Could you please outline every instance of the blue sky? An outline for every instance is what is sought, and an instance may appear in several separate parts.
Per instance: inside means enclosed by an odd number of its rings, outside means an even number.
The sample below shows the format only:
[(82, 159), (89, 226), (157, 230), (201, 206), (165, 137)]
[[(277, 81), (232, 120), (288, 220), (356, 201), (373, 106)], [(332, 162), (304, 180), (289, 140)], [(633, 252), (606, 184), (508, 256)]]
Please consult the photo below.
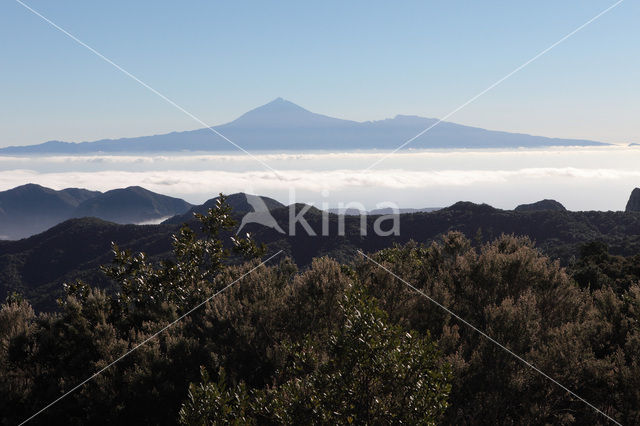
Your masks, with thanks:
[[(374, 120), (404, 114), (441, 117), (607, 7), (615, 1), (577, 0), (522, 2), (495, 1), (405, 2), (360, 1), (338, 2), (220, 2), (204, 1), (104, 2), (27, 0), (28, 4), (211, 125), (227, 122), (244, 112), (281, 96), (317, 113), (358, 120)], [(76, 141), (143, 135), (202, 127), (11, 0), (0, 2), (0, 146), (38, 143), (52, 139)], [(453, 117), (449, 121), (495, 129), (561, 137), (587, 138), (612, 142), (640, 142), (640, 1), (627, 1)]]

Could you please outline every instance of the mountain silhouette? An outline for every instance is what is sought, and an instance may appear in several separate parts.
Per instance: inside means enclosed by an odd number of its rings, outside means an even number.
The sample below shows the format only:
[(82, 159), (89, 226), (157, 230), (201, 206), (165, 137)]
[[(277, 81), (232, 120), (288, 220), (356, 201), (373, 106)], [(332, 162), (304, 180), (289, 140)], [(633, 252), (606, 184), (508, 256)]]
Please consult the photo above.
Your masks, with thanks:
[(274, 229), (282, 234), (286, 233), (275, 220), (271, 214), (269, 209), (262, 197), (249, 194), (245, 194), (247, 201), (252, 207), (253, 211), (245, 214), (242, 219), (239, 227), (236, 233), (236, 235), (240, 233), (246, 224), (255, 223)]
[(545, 199), (534, 203), (518, 205), (514, 210), (522, 212), (541, 211), (566, 211), (566, 208), (560, 203), (554, 200), (550, 199)]
[(278, 98), (268, 103), (254, 109), (244, 114), (235, 120), (231, 122), (219, 127), (228, 129), (242, 127), (280, 128), (295, 127), (308, 128), (334, 126), (347, 126), (359, 123), (352, 121), (334, 118), (311, 112), (289, 101), (282, 98)]
[[(226, 203), (232, 208), (234, 215), (242, 216), (248, 213), (256, 211), (252, 204), (249, 202), (249, 198), (260, 198), (261, 207), (264, 206), (268, 211), (284, 207), (283, 204), (269, 197), (252, 195), (243, 193), (235, 193), (227, 196)], [(172, 224), (177, 225), (194, 221), (194, 213), (206, 215), (209, 209), (215, 208), (220, 197), (216, 197), (206, 201), (203, 205), (194, 206), (183, 214), (179, 214), (164, 221), (163, 224)]]
[(634, 188), (627, 203), (625, 211), (628, 212), (640, 212), (640, 188)]
[(193, 206), (183, 200), (155, 193), (140, 187), (132, 187), (114, 190), (103, 193), (76, 188), (69, 188), (58, 191), (35, 184), (27, 184), (0, 193), (0, 239), (20, 239), (42, 232), (70, 218), (85, 217), (94, 217), (122, 224), (155, 221), (186, 212)]
[(95, 217), (120, 224), (137, 223), (174, 216), (186, 212), (192, 205), (181, 199), (155, 193), (138, 186), (132, 186), (127, 188), (111, 190), (81, 203), (74, 211), (74, 217)]
[[(340, 119), (314, 113), (282, 98), (278, 98), (248, 112), (231, 122), (213, 128), (245, 149), (254, 151), (267, 150), (307, 150), (394, 149), (409, 139), (437, 123), (437, 119), (403, 115), (390, 119), (361, 122)], [(135, 153), (191, 151), (236, 151), (235, 147), (208, 128), (149, 136), (75, 143), (52, 141), (37, 145), (8, 147), (0, 149), (0, 154), (76, 154), (99, 153)], [(415, 140), (405, 148), (421, 149), (434, 148), (505, 148), (559, 146), (591, 146), (608, 144), (587, 140), (561, 139), (489, 130), (446, 122), (442, 122)]]
[[(640, 212), (583, 212), (546, 210), (525, 212), (497, 209), (486, 204), (459, 202), (449, 207), (430, 212), (407, 213), (400, 216), (402, 234), (395, 236), (379, 236), (371, 232), (364, 239), (360, 234), (360, 216), (344, 216), (345, 236), (337, 235), (339, 217), (334, 214), (329, 215), (330, 234), (326, 236), (311, 236), (299, 228), (295, 236), (281, 233), (272, 227), (256, 223), (247, 223), (242, 232), (250, 232), (258, 242), (266, 244), (270, 251), (283, 250), (299, 267), (305, 267), (317, 256), (329, 256), (342, 261), (351, 260), (358, 249), (370, 252), (413, 241), (429, 244), (443, 234), (453, 230), (461, 232), (475, 241), (489, 241), (504, 233), (529, 236), (541, 250), (567, 265), (582, 252), (584, 244), (595, 241), (608, 245), (612, 252), (628, 256), (637, 254), (640, 249)], [(0, 241), (0, 300), (15, 291), (24, 295), (39, 309), (56, 309), (55, 299), (63, 293), (62, 282), (72, 282), (77, 278), (86, 279), (96, 285), (114, 290), (110, 281), (99, 271), (98, 266), (107, 264), (112, 260), (111, 241), (117, 242), (122, 249), (143, 250), (151, 260), (170, 257), (172, 234), (177, 233), (183, 221), (149, 226), (121, 225), (94, 218), (69, 219), (40, 234), (18, 241)], [(289, 229), (290, 213), (289, 207), (281, 205), (268, 211), (283, 230)], [(319, 233), (324, 225), (322, 212), (312, 208), (305, 215), (311, 228)], [(245, 204), (251, 207), (243, 193), (230, 198), (239, 205)], [(183, 216), (195, 231), (200, 225), (191, 214)], [(372, 229), (375, 216), (367, 216), (368, 228)], [(244, 215), (233, 211), (232, 216), (239, 221)], [(229, 235), (225, 235), (223, 241), (231, 247)], [(298, 213), (305, 206), (301, 204), (295, 206)]]
[(0, 192), (0, 239), (13, 239), (20, 238), (41, 232), (73, 216), (75, 209), (83, 202), (100, 194), (99, 192), (82, 189), (71, 188), (58, 191), (35, 184), (27, 184), (9, 190)]

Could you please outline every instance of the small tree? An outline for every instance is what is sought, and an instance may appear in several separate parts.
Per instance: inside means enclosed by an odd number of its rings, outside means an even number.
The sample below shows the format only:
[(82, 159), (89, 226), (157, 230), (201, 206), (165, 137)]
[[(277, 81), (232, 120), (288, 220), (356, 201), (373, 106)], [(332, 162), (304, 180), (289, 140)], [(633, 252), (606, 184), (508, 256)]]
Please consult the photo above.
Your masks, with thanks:
[[(166, 315), (168, 305), (182, 312), (204, 299), (211, 291), (210, 285), (214, 278), (224, 269), (226, 260), (231, 256), (231, 252), (224, 245), (220, 234), (231, 230), (237, 224), (231, 215), (231, 208), (226, 202), (226, 197), (221, 193), (216, 202), (215, 208), (210, 209), (206, 215), (195, 214), (196, 219), (200, 222), (202, 235), (200, 236), (186, 224), (173, 237), (173, 258), (163, 260), (157, 265), (147, 259), (144, 253), (133, 254), (128, 250), (120, 250), (117, 245), (113, 244), (114, 259), (111, 265), (102, 268), (107, 275), (119, 283), (120, 290), (117, 300), (120, 308), (126, 313), (149, 320), (150, 318), (159, 319)], [(248, 257), (256, 257), (264, 254), (265, 248), (254, 243), (249, 234), (244, 238), (232, 237), (233, 251)]]

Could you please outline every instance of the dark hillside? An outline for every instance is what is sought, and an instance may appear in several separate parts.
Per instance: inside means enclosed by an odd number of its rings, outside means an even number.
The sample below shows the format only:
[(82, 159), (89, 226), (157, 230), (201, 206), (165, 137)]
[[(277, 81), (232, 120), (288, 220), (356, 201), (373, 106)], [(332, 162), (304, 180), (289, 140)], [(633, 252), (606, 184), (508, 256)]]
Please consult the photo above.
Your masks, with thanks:
[[(215, 197), (206, 201), (203, 205), (194, 206), (185, 213), (177, 215), (166, 220), (162, 223), (169, 224), (174, 224), (178, 225), (184, 223), (194, 221), (194, 213), (202, 214), (206, 214), (208, 210), (215, 207), (219, 197)], [(252, 207), (247, 200), (247, 194), (243, 193), (236, 193), (227, 196), (226, 201), (228, 205), (232, 207), (234, 214), (239, 215), (254, 211)], [(269, 197), (260, 196), (267, 209), (272, 210), (283, 207), (283, 204)]]
[(16, 239), (41, 232), (71, 217), (79, 204), (100, 194), (99, 192), (73, 188), (58, 191), (35, 184), (27, 184), (5, 191), (0, 192), (0, 239)]
[[(273, 251), (281, 249), (299, 265), (306, 268), (314, 257), (327, 255), (341, 261), (351, 259), (358, 248), (370, 252), (411, 241), (430, 243), (449, 231), (460, 231), (476, 244), (492, 240), (504, 233), (530, 237), (544, 253), (566, 265), (571, 264), (580, 254), (583, 245), (597, 240), (607, 246), (611, 255), (630, 256), (640, 252), (640, 212), (594, 212), (544, 211), (520, 212), (496, 209), (487, 205), (459, 202), (450, 207), (436, 211), (400, 215), (400, 236), (376, 236), (372, 226), (379, 216), (367, 216), (367, 235), (360, 236), (360, 216), (344, 216), (345, 236), (337, 236), (339, 216), (333, 214), (329, 216), (329, 236), (322, 236), (322, 212), (310, 208), (304, 217), (317, 235), (312, 237), (298, 224), (295, 235), (289, 236), (257, 224), (247, 224), (241, 233), (251, 232), (257, 241), (264, 242)], [(90, 275), (94, 283), (105, 286), (109, 285), (97, 270), (98, 265), (109, 263), (111, 259), (110, 244), (113, 240), (122, 247), (144, 251), (151, 257), (169, 254), (171, 245), (171, 234), (178, 230), (179, 225), (167, 224), (152, 226), (118, 225), (95, 219), (78, 219), (65, 222), (43, 233), (21, 241), (0, 241), (0, 299), (13, 291), (23, 292), (39, 309), (52, 306), (63, 282)], [(270, 211), (281, 228), (288, 232), (289, 210), (286, 206)], [(176, 223), (188, 222), (195, 229), (199, 228), (190, 212)], [(382, 222), (382, 230), (389, 229), (391, 221)], [(242, 219), (242, 214), (235, 214), (237, 220)]]
[(138, 223), (155, 219), (159, 219), (178, 214), (184, 214), (192, 205), (181, 199), (158, 194), (137, 186), (127, 188), (111, 190), (81, 203), (74, 212), (74, 217), (95, 217), (118, 223)]
[(112, 259), (111, 242), (116, 242), (123, 248), (129, 248), (135, 251), (143, 250), (151, 256), (169, 253), (171, 249), (170, 235), (177, 228), (169, 225), (119, 225), (93, 218), (69, 220), (35, 236), (15, 242), (5, 241), (0, 243), (0, 298), (4, 299), (7, 294), (16, 291), (28, 297), (37, 309), (55, 309), (55, 300), (61, 293), (61, 284), (80, 278), (86, 278), (102, 287), (109, 287), (110, 284), (98, 269), (100, 265), (109, 263)]

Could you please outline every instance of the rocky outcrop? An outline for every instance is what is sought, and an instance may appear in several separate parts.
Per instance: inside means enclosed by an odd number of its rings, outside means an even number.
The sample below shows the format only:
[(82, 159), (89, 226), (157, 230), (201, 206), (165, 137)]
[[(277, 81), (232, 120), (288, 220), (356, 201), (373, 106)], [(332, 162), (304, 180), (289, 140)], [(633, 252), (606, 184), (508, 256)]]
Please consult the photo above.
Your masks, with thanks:
[(640, 211), (640, 188), (635, 188), (632, 192), (625, 209), (626, 212), (636, 212)]
[(560, 203), (554, 200), (549, 199), (545, 199), (534, 203), (528, 204), (523, 204), (516, 207), (515, 211), (523, 212), (540, 211), (566, 211), (566, 208)]

